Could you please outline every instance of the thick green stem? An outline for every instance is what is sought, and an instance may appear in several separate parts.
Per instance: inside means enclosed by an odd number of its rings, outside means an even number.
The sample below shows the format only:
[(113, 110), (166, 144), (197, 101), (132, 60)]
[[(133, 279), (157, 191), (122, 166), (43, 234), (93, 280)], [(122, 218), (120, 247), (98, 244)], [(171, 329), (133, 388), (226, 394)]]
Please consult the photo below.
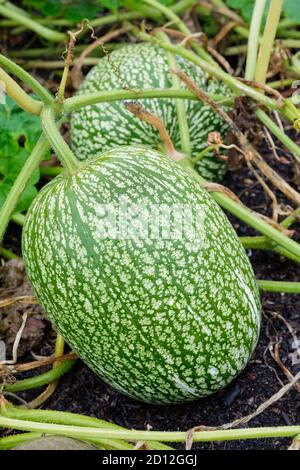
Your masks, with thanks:
[[(63, 108), (66, 113), (74, 112), (76, 110), (82, 107), (103, 102), (109, 102), (113, 101), (134, 99), (135, 100), (147, 98), (175, 98), (182, 99), (197, 100), (197, 97), (190, 91), (181, 89), (179, 90), (175, 90), (171, 88), (165, 89), (152, 89), (142, 90), (138, 89), (134, 90), (115, 90), (95, 92), (79, 95), (69, 98), (64, 101)], [(216, 96), (210, 95), (212, 99), (218, 103), (223, 104), (231, 104), (233, 101), (232, 95), (226, 98), (218, 95)]]
[(3, 205), (0, 210), (0, 241), (2, 240), (7, 226), (12, 215), (16, 207), (18, 200), (25, 188), (34, 171), (38, 167), (41, 160), (49, 149), (49, 145), (47, 141), (44, 136), (41, 136), (37, 142), (31, 154), (26, 161), (24, 165), (16, 179), (13, 186), (10, 191)]
[[(24, 215), (20, 213), (16, 213), (11, 215), (11, 221), (17, 224), (18, 225), (23, 226), (25, 221), (25, 215)], [(18, 185), (18, 184), (20, 180), (16, 179), (14, 184), (14, 187)], [(29, 175), (26, 176), (29, 178)], [(16, 181), (17, 181), (18, 181), (17, 184)]]
[[(121, 430), (113, 429), (99, 429), (84, 427), (42, 423), (9, 418), (2, 416), (0, 418), (0, 427), (52, 434), (56, 434), (92, 440), (95, 439), (119, 439), (131, 441), (149, 441), (178, 442), (185, 442), (186, 438), (186, 432), (150, 431)], [(300, 426), (279, 426), (277, 427), (270, 427), (239, 429), (208, 431), (203, 431), (195, 432), (193, 436), (194, 442), (202, 442), (232, 440), (263, 438), (288, 437), (296, 437), (300, 432)]]
[(17, 259), (18, 259), (18, 256), (16, 254), (9, 250), (2, 247), (0, 247), (0, 256), (8, 260)]
[(297, 220), (299, 220), (300, 216), (300, 208), (297, 208), (294, 212), (283, 220), (280, 225), (284, 228), (287, 229)]
[(274, 244), (269, 239), (264, 236), (256, 236), (250, 237), (244, 236), (246, 237), (239, 237), (239, 238), (243, 245), (245, 249), (248, 249), (274, 251), (280, 255), (292, 260), (293, 261), (300, 264), (300, 258), (290, 253), (289, 251), (282, 247)]
[(246, 67), (245, 74), (245, 79), (250, 80), (254, 80), (255, 71), (257, 59), (257, 55), (258, 49), (261, 24), (264, 11), (265, 4), (265, 0), (256, 0), (255, 5), (252, 16), (250, 28), (248, 44), (247, 53)]
[(192, 159), (192, 161), (194, 164), (198, 162), (204, 158), (207, 154), (214, 150), (215, 147), (213, 146), (208, 146), (202, 150), (196, 157)]
[(0, 68), (0, 92), (3, 91), (13, 99), (20, 107), (26, 111), (36, 115), (39, 115), (42, 109), (43, 103), (34, 99), (25, 92), (4, 70)]
[(299, 294), (300, 292), (300, 282), (290, 282), (280, 281), (262, 280), (258, 280), (258, 285), (260, 289), (265, 291), (272, 292), (290, 293)]
[(45, 107), (41, 114), (42, 126), (45, 134), (50, 144), (55, 151), (61, 162), (68, 172), (72, 175), (82, 168), (82, 164), (77, 159), (61, 135), (56, 125), (55, 118), (55, 113), (52, 107)]
[(28, 433), (17, 434), (10, 436), (0, 438), (0, 450), (9, 450), (14, 448), (18, 445), (38, 438), (43, 436), (43, 434), (42, 433), (30, 432), (26, 432)]
[(56, 367), (46, 372), (36, 376), (20, 380), (10, 384), (8, 383), (4, 385), (4, 391), (14, 393), (23, 391), (30, 390), (47, 385), (57, 380), (64, 375), (73, 367), (77, 360), (67, 360), (64, 361)]
[(0, 65), (1, 65), (10, 72), (31, 88), (34, 93), (46, 104), (52, 104), (53, 99), (52, 95), (36, 80), (27, 72), (22, 68), (6, 57), (0, 53)]
[(49, 166), (40, 166), (40, 172), (41, 176), (54, 177), (62, 173), (63, 169), (62, 167), (58, 166), (51, 167)]
[(267, 74), (270, 58), (272, 51), (278, 25), (280, 19), (283, 2), (283, 0), (271, 0), (271, 2), (265, 27), (262, 39), (258, 56), (256, 69), (255, 74), (255, 81), (259, 83), (264, 84), (266, 81)]
[(51, 29), (40, 24), (31, 18), (23, 11), (19, 9), (18, 11), (3, 4), (0, 4), (0, 14), (10, 19), (14, 20), (18, 23), (33, 31), (40, 36), (50, 41), (59, 42), (63, 42), (67, 39), (65, 34), (58, 32), (54, 31)]
[[(15, 407), (10, 404), (6, 404), (0, 408), (0, 415), (21, 420), (46, 423), (52, 423), (71, 426), (88, 427), (100, 429), (104, 430), (108, 429), (121, 430), (126, 431), (126, 428), (117, 425), (103, 420), (73, 413), (49, 410), (30, 410), (23, 408)], [(151, 442), (151, 448), (157, 450), (172, 450), (172, 448), (159, 442)]]

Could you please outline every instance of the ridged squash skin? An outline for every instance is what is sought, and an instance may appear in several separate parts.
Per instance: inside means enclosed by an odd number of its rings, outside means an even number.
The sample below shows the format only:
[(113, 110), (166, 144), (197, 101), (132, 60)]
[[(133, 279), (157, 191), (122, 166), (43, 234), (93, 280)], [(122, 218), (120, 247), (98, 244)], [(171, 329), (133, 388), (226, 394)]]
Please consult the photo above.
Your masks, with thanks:
[[(79, 159), (84, 159), (119, 145), (142, 144), (155, 148), (161, 141), (158, 132), (150, 125), (140, 120), (127, 110), (124, 105), (124, 100), (106, 103), (100, 103), (83, 107), (73, 113), (71, 120), (71, 137), (73, 149)], [(92, 92), (125, 88), (137, 89), (170, 88), (172, 85), (167, 54), (165, 50), (154, 45), (146, 43), (127, 45), (110, 53), (109, 60), (105, 57), (99, 60), (98, 64), (92, 68), (83, 82), (79, 90), (78, 95)], [(185, 105), (193, 158), (207, 146), (208, 132), (217, 131), (224, 137), (227, 130), (227, 125), (211, 108), (200, 101), (184, 100)], [(162, 118), (176, 148), (180, 151), (180, 137), (175, 99), (157, 98), (138, 100), (146, 109)], [(227, 86), (214, 79), (210, 79), (206, 73), (199, 68), (177, 56), (177, 65), (202, 89), (211, 94), (226, 98), (230, 92)], [(224, 175), (226, 167), (223, 162), (210, 155), (203, 158), (197, 165), (197, 169), (202, 176), (211, 181), (220, 181)]]
[[(65, 174), (58, 176), (43, 188), (32, 204), (27, 214), (23, 232), (23, 255), (26, 269), (33, 288), (50, 320), (69, 344), (90, 367), (96, 373), (119, 391), (140, 400), (155, 403), (177, 403), (193, 400), (210, 394), (227, 385), (246, 365), (256, 345), (260, 327), (260, 306), (259, 293), (251, 266), (237, 235), (223, 212), (198, 182), (176, 163), (170, 161), (164, 155), (141, 146), (112, 149), (88, 163), (84, 168), (72, 176)], [(110, 234), (105, 238), (102, 231), (104, 217), (109, 214), (118, 216), (119, 202), (125, 198), (130, 209), (133, 203), (148, 210), (144, 214), (150, 226), (151, 208), (156, 207), (171, 207), (182, 204), (204, 214), (198, 236), (194, 236), (188, 223), (181, 236), (173, 237), (133, 231), (127, 236)], [(135, 213), (128, 210), (128, 226), (138, 229), (140, 220)], [(162, 215), (160, 226), (166, 228), (168, 219)]]

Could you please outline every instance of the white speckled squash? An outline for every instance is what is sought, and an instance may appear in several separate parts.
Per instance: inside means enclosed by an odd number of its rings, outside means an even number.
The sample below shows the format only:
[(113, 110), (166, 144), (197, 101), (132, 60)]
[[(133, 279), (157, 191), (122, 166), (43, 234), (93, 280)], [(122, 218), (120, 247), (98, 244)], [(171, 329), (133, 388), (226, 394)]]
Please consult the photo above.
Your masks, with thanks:
[[(247, 256), (235, 232), (223, 212), (197, 181), (178, 165), (156, 151), (132, 146), (109, 150), (87, 164), (84, 169), (71, 176), (64, 173), (53, 180), (42, 189), (28, 211), (23, 232), (23, 253), (26, 269), (35, 292), (49, 318), (70, 345), (97, 374), (118, 390), (136, 399), (157, 403), (173, 403), (189, 401), (208, 395), (225, 386), (245, 367), (256, 345), (260, 327), (260, 300), (255, 278)], [(142, 236), (132, 233), (127, 237), (112, 235), (104, 237), (101, 230), (105, 213), (118, 216), (120, 198), (126, 198), (129, 204), (140, 204), (149, 209), (158, 204), (168, 206), (183, 204), (205, 212), (199, 242), (190, 233), (190, 227), (183, 231), (182, 238)], [(138, 227), (139, 220), (134, 213), (129, 213), (128, 222), (130, 227)], [(167, 219), (162, 218), (161, 226), (166, 226)]]
[[(79, 159), (84, 159), (119, 145), (141, 144), (156, 147), (160, 140), (158, 132), (150, 125), (140, 120), (127, 111), (122, 101), (117, 101), (86, 106), (74, 112), (71, 119), (71, 138), (74, 151)], [(106, 90), (121, 89), (125, 86), (136, 89), (170, 88), (172, 86), (166, 50), (151, 44), (143, 43), (127, 45), (110, 53), (109, 60), (105, 57), (88, 73), (79, 90), (79, 94)], [(193, 158), (207, 146), (208, 133), (212, 131), (219, 131), (224, 138), (228, 126), (210, 107), (199, 101), (186, 100), (185, 104), (192, 149)], [(180, 150), (180, 137), (175, 100), (163, 98), (138, 100), (149, 110), (162, 118), (171, 137), (176, 147)], [(201, 89), (225, 98), (231, 91), (223, 84), (216, 80), (209, 79), (208, 75), (199, 68), (177, 56), (178, 66), (188, 74)], [(202, 176), (211, 181), (219, 181), (224, 176), (226, 165), (212, 155), (203, 158), (197, 165), (197, 169)]]

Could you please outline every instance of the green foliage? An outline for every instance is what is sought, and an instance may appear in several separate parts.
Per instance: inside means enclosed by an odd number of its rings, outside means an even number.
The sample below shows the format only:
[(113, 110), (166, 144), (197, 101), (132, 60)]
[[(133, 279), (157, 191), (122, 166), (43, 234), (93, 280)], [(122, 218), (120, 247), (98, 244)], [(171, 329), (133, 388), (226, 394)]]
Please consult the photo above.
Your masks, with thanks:
[(71, 2), (67, 2), (64, 0), (23, 0), (24, 7), (30, 7), (39, 12), (45, 16), (62, 17), (71, 21), (76, 22), (80, 21), (84, 18), (92, 19), (99, 13), (103, 11), (104, 4), (114, 4), (118, 1), (98, 0), (75, 0)]
[[(255, 2), (255, 0), (227, 0), (226, 3), (228, 7), (233, 9), (237, 11), (243, 18), (247, 23), (250, 23), (253, 10)], [(283, 9), (283, 15), (287, 18), (291, 19), (300, 23), (300, 11), (299, 0), (284, 0)], [(266, 17), (270, 2), (270, 0), (266, 1), (265, 13), (264, 17)]]
[[(0, 105), (0, 126), (1, 130), (0, 139), (0, 207), (2, 206), (14, 182), (41, 133), (40, 118), (24, 111), (8, 96), (4, 105)], [(35, 185), (38, 182), (40, 175), (37, 169), (31, 178), (20, 199), (16, 209), (17, 212), (23, 212), (28, 208), (37, 193)]]
[[(25, 8), (32, 8), (45, 16), (58, 17), (63, 17), (75, 23), (80, 21), (84, 18), (93, 19), (100, 13), (104, 12), (105, 10), (116, 11), (124, 6), (126, 6), (124, 0), (75, 0), (71, 1), (61, 0), (23, 0), (22, 3)], [(174, 0), (160, 0), (160, 3), (168, 6), (174, 3)], [(142, 3), (138, 0), (137, 7)]]

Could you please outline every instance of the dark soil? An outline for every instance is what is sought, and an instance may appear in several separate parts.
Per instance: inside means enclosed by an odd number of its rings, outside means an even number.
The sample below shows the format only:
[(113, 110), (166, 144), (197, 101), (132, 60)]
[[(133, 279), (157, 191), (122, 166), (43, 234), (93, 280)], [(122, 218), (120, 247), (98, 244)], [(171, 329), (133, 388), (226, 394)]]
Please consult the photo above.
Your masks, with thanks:
[[(272, 358), (269, 351), (277, 341), (280, 345), (280, 358), (288, 369), (295, 375), (299, 370), (299, 364), (292, 366), (293, 341), (285, 323), (273, 315), (279, 314), (286, 319), (300, 339), (300, 297), (295, 295), (263, 293), (262, 298), (264, 309), (261, 336), (255, 353), (247, 367), (230, 386), (210, 397), (188, 404), (178, 406), (154, 406), (138, 402), (119, 394), (94, 375), (87, 367), (80, 362), (60, 382), (58, 389), (46, 404), (47, 408), (74, 412), (105, 419), (129, 428), (144, 429), (149, 425), (156, 430), (186, 430), (197, 425), (208, 425), (217, 426), (251, 413), (262, 403), (279, 390), (282, 383), (287, 383), (287, 379)], [(247, 250), (258, 278), (280, 280), (300, 280), (300, 270), (296, 264), (270, 252)], [(299, 393), (294, 388), (280, 400), (250, 422), (249, 426), (264, 426), (295, 425), (300, 423), (300, 410)], [(238, 194), (244, 202), (254, 209), (264, 213), (269, 213), (267, 198), (255, 179), (244, 167), (227, 174), (224, 183)], [(241, 441), (220, 443), (194, 444), (194, 448), (223, 449), (285, 449), (290, 444), (287, 439)], [(12, 226), (7, 234), (5, 246), (10, 246), (19, 251), (19, 230)], [(53, 338), (46, 327), (46, 336), (35, 352), (39, 354), (50, 354)], [(252, 230), (230, 217), (236, 229), (241, 234), (252, 234)], [(291, 172), (291, 162), (279, 167), (281, 173), (288, 179)], [(40, 391), (36, 390), (20, 394), (26, 401), (32, 399)]]

